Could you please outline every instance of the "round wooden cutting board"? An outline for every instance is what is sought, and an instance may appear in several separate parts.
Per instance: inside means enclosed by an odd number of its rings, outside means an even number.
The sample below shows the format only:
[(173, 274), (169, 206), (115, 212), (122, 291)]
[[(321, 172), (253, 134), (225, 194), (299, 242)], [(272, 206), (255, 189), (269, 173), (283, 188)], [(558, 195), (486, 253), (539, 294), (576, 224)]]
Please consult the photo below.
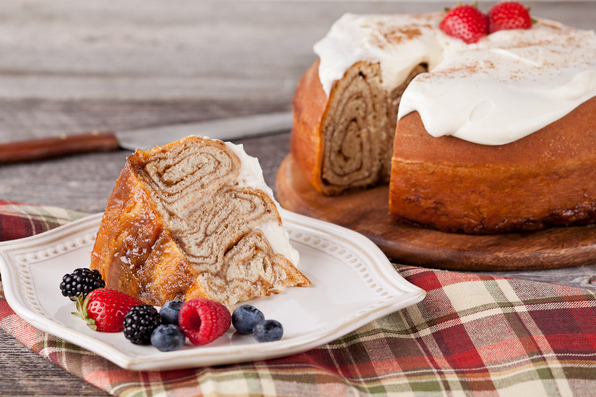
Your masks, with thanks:
[(479, 236), (445, 233), (433, 230), (399, 225), (390, 219), (388, 209), (388, 187), (384, 186), (335, 197), (327, 197), (315, 191), (297, 169), (291, 155), (287, 155), (279, 168), (276, 180), (276, 192), (280, 203), (285, 209), (347, 227), (368, 237), (392, 260), (398, 263), (443, 269), (479, 271), (518, 270), (532, 270), (569, 267), (596, 263), (596, 226), (550, 228), (542, 231)]

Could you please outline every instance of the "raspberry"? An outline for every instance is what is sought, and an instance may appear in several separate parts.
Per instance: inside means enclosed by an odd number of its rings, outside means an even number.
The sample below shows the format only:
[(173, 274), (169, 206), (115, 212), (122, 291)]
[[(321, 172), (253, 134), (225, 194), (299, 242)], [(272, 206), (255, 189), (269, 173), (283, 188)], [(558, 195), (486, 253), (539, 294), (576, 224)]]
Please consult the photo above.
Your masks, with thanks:
[(179, 324), (189, 341), (195, 345), (201, 345), (209, 343), (215, 340), (221, 336), (229, 329), (231, 322), (231, 317), (230, 313), (226, 307), (220, 303), (204, 299), (197, 298), (187, 301), (181, 308), (179, 314)]
[(68, 297), (73, 301), (75, 301), (77, 297), (82, 295), (84, 299), (93, 290), (105, 287), (105, 283), (99, 271), (95, 269), (91, 270), (87, 268), (78, 268), (73, 271), (73, 273), (64, 275), (60, 284), (60, 288), (63, 296)]

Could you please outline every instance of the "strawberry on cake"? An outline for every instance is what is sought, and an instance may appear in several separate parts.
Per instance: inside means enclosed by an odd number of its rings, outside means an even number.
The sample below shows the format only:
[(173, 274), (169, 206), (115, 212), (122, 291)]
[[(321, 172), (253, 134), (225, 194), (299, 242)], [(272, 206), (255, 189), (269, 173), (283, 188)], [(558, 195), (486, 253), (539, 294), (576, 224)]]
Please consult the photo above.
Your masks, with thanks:
[(435, 228), (443, 231), (479, 234), (541, 229), (549, 226), (592, 223), (596, 221), (596, 38), (594, 32), (574, 29), (553, 21), (538, 18), (533, 22), (525, 8), (518, 3), (504, 2), (495, 5), (485, 14), (475, 7), (460, 5), (445, 13), (405, 15), (344, 15), (314, 48), (319, 58), (306, 72), (297, 87), (293, 102), (294, 124), (291, 139), (292, 158), (304, 176), (315, 189), (327, 196), (390, 182), (389, 212), (397, 222)]

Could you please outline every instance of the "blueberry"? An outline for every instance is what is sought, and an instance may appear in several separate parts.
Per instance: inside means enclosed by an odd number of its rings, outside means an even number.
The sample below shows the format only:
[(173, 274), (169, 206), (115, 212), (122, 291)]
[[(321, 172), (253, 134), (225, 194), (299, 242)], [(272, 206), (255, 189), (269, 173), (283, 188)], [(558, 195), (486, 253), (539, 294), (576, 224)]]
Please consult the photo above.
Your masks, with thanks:
[(253, 329), (256, 324), (264, 320), (264, 316), (262, 312), (253, 306), (251, 305), (242, 305), (234, 310), (232, 317), (232, 323), (235, 329), (242, 334), (249, 334), (253, 332)]
[(162, 324), (155, 329), (151, 335), (151, 344), (161, 351), (172, 351), (180, 349), (185, 344), (185, 335), (181, 328), (177, 325), (171, 324)]
[(278, 321), (274, 320), (265, 320), (258, 323), (254, 328), (252, 332), (254, 337), (259, 343), (277, 341), (281, 339), (283, 335), (283, 327)]
[(179, 313), (181, 306), (185, 303), (178, 300), (174, 300), (166, 303), (161, 308), (159, 312), (162, 318), (162, 322), (165, 324), (172, 324), (179, 325), (178, 318)]

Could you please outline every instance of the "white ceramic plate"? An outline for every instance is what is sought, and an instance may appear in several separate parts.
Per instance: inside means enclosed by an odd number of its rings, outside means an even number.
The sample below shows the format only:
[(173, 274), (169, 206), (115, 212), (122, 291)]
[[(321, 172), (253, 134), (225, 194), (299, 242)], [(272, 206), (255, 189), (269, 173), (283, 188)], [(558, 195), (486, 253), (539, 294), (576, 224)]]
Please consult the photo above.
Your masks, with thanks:
[(288, 288), (282, 294), (256, 299), (250, 302), (264, 313), (266, 318), (279, 320), (284, 328), (284, 335), (281, 341), (258, 344), (251, 336), (238, 334), (233, 328), (213, 343), (203, 346), (194, 346), (188, 343), (180, 350), (172, 352), (162, 352), (151, 346), (138, 346), (127, 341), (122, 333), (111, 334), (91, 331), (82, 320), (71, 314), (76, 305), (61, 295), (59, 284), (63, 275), (79, 267), (88, 267), (90, 255), (101, 218), (101, 214), (91, 216), (36, 236), (0, 244), (0, 268), (7, 301), (17, 314), (37, 328), (90, 350), (124, 368), (134, 370), (157, 370), (216, 365), (274, 358), (302, 352), (332, 341), (380, 317), (421, 301), (425, 295), (425, 291), (409, 283), (396, 272), (384, 254), (367, 238), (348, 229), (293, 213), (284, 210), (285, 227), (293, 245), (301, 254), (299, 269), (312, 281), (313, 286)]

